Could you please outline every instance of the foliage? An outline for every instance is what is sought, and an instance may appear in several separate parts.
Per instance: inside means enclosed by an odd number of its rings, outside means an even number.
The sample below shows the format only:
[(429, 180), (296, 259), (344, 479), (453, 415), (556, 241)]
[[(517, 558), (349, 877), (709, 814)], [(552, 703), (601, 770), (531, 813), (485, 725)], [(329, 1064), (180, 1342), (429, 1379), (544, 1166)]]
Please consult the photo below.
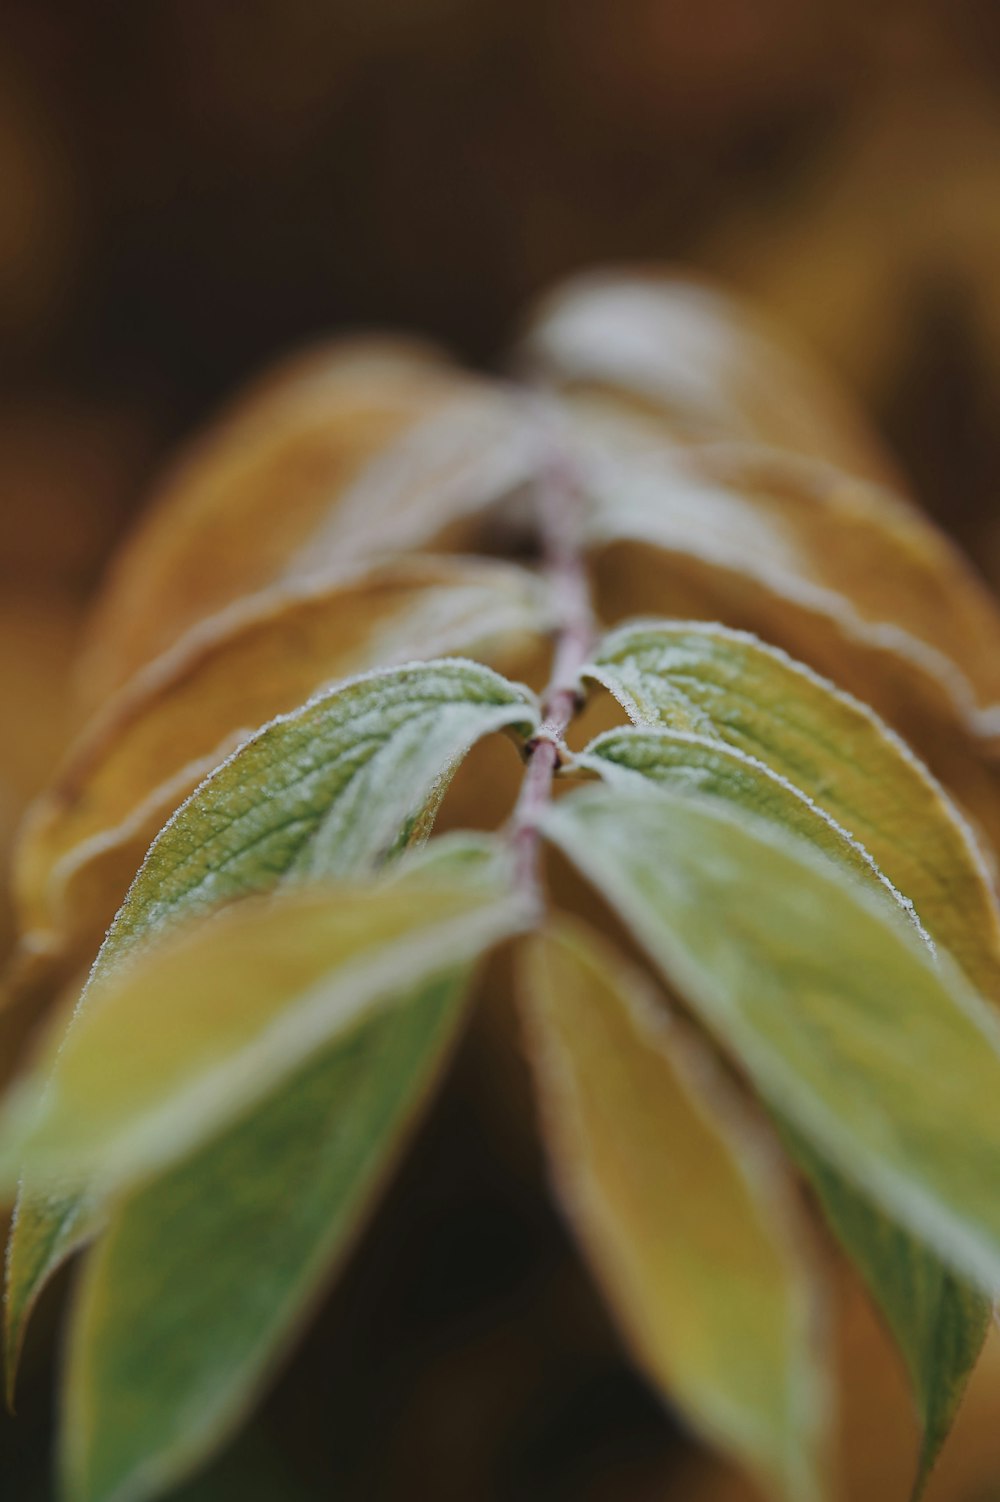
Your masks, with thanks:
[[(969, 567), (904, 498), (884, 488), (869, 439), (820, 377), (714, 290), (651, 276), (584, 281), (545, 305), (521, 347), (524, 387), (466, 377), (430, 350), (372, 341), (318, 350), (264, 382), (178, 466), (123, 556), (98, 611), (84, 664), (95, 715), (25, 827), (16, 874), (23, 933), (14, 982), (42, 999), (83, 963), (93, 966), (71, 1019), (55, 1008), (43, 1045), (10, 1088), (0, 1114), (0, 1180), (19, 1196), (8, 1256), (7, 1353), (11, 1388), (26, 1320), (42, 1288), (71, 1252), (88, 1248), (69, 1318), (60, 1467), (67, 1502), (144, 1502), (189, 1473), (239, 1425), (354, 1238), (446, 1065), (488, 955), (513, 945), (523, 1034), (557, 1193), (636, 1361), (697, 1432), (743, 1465), (766, 1496), (820, 1502), (834, 1493), (829, 1453), (835, 1379), (825, 1339), (824, 1224), (859, 1271), (905, 1359), (925, 1432), (913, 1492), (924, 1488), (982, 1345), (1000, 1277), (1000, 930), (990, 844), (1000, 836), (1000, 613)], [(484, 759), (450, 782), (476, 742), (501, 734), (527, 763), (512, 811)], [(594, 889), (584, 903), (564, 863)], [(602, 728), (581, 746), (580, 715)]]

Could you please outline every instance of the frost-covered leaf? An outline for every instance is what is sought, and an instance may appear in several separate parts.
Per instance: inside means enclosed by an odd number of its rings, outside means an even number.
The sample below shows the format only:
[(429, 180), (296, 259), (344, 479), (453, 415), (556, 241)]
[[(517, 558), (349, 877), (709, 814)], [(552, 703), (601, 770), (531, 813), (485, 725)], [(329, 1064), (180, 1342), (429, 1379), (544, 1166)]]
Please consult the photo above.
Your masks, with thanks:
[(1000, 1164), (1000, 1024), (944, 955), (935, 960), (912, 928), (811, 847), (759, 820), (664, 788), (620, 789), (584, 791), (559, 801), (547, 818), (546, 832), (602, 891), (676, 987), (749, 1074), (763, 1095), (839, 1171), (951, 1264), (989, 1291), (1000, 1286), (1000, 1204), (993, 1189)]
[(365, 341), (334, 346), (292, 366), (238, 404), (228, 419), (216, 425), (176, 464), (142, 526), (120, 557), (114, 578), (101, 603), (87, 664), (90, 701), (99, 704), (141, 665), (172, 646), (191, 625), (277, 581), (430, 543), (463, 544), (472, 519), (520, 485), (535, 466), (534, 440), (523, 424), (520, 404), (504, 387), (476, 378), (420, 347)]
[(301, 1069), (277, 1092), (207, 1145), (137, 1192), (118, 1209), (88, 1259), (71, 1315), (64, 1383), (63, 1469), (72, 1502), (105, 1502), (123, 1492), (135, 1501), (173, 1484), (204, 1459), (240, 1423), (329, 1277), (353, 1241), (447, 1055), (460, 1016), (464, 985), (448, 977), (415, 988), (381, 1013), (363, 1019)]
[[(427, 831), (450, 774), (473, 742), (484, 734), (515, 724), (530, 730), (537, 718), (531, 695), (483, 666), (456, 659), (358, 678), (277, 721), (246, 744), (191, 796), (154, 842), (99, 955), (88, 987), (99, 984), (136, 946), (173, 925), (233, 899), (273, 889), (283, 879), (356, 874), (394, 849), (419, 840)], [(25, 1178), (9, 1249), (7, 1317), (9, 1360), (14, 1360), (25, 1321), (43, 1284), (67, 1254), (88, 1234), (93, 1216), (85, 1198), (45, 1193)]]
[[(886, 900), (902, 907), (902, 899), (862, 845), (797, 788), (746, 753), (710, 736), (680, 731), (626, 727), (600, 734), (575, 760), (579, 768), (596, 772), (604, 781), (629, 787), (637, 777), (686, 793), (710, 798), (766, 819), (812, 843), (861, 879), (867, 877), (884, 890)], [(919, 925), (915, 912), (912, 920)]]
[[(882, 1212), (873, 1196), (861, 1192), (789, 1127), (783, 1135), (818, 1195), (831, 1227), (859, 1271), (891, 1328), (910, 1374), (924, 1432), (919, 1471), (922, 1486), (949, 1432), (968, 1379), (980, 1354), (991, 1314), (991, 1300), (954, 1273), (919, 1239)], [(766, 819), (814, 845), (889, 904), (913, 919), (912, 910), (889, 884), (868, 853), (786, 783), (775, 779), (763, 766), (725, 744), (681, 732), (627, 728), (600, 736), (577, 761), (627, 789), (638, 774), (673, 790), (711, 799)]]
[[(470, 965), (482, 950), (525, 923), (527, 910), (510, 888), (508, 860), (492, 842), (450, 837), (410, 859), (392, 883), (285, 893), (262, 908), (259, 925), (245, 904), (149, 950), (110, 981), (110, 1008), (130, 1008), (134, 1021), (152, 1003), (151, 1031), (165, 1025), (170, 1040), (166, 1077), (143, 1042), (153, 1090), (165, 1111), (147, 1168), (165, 1158), (167, 1169), (120, 1202), (88, 1263), (73, 1314), (65, 1397), (64, 1464), (70, 1497), (152, 1496), (203, 1459), (242, 1418), (332, 1267), (347, 1250), (445, 1061), (462, 1018)], [(68, 1041), (78, 1088), (88, 1068), (98, 1089), (124, 1103), (112, 1060), (100, 1062), (85, 1031), (93, 1018), (115, 1054), (122, 1035), (96, 997)], [(188, 1063), (215, 1073), (209, 1117), (191, 1123)], [(257, 1102), (236, 1111), (225, 1077), (246, 1102), (248, 1050), (257, 1029)], [(133, 1123), (141, 1122), (156, 1101), (133, 1092)], [(181, 1093), (168, 1102), (171, 1059), (181, 1065)], [(228, 1042), (217, 1034), (226, 999), (232, 1002)], [(175, 1046), (174, 1007), (190, 1034)], [(180, 1110), (183, 1143), (165, 1117)], [(277, 1088), (259, 1091), (268, 1077), (281, 1077)], [(189, 986), (201, 994), (202, 1021)], [(65, 1049), (55, 1064), (58, 1085)]]
[(797, 611), (814, 615), (874, 655), (883, 654), (904, 675), (934, 693), (978, 736), (995, 739), (1000, 730), (1000, 612), (990, 593), (945, 536), (894, 495), (824, 466), (751, 448), (683, 449), (660, 440), (653, 425), (634, 419), (606, 419), (589, 412), (574, 423), (574, 447), (584, 471), (590, 506), (588, 534), (595, 548), (628, 542), (651, 545), (696, 583), (717, 572), (739, 611), (742, 582), (773, 605), (790, 606), (790, 629)]
[(248, 741), (192, 794), (154, 841), (113, 925), (97, 963), (100, 972), (138, 940), (184, 917), (288, 879), (354, 873), (425, 836), (453, 771), (472, 745), (485, 734), (513, 727), (529, 734), (538, 720), (533, 695), (484, 666), (459, 658), (370, 673), (341, 685), (275, 721)]
[(990, 878), (966, 824), (945, 792), (902, 742), (868, 708), (775, 649), (743, 633), (712, 624), (693, 622), (648, 622), (623, 627), (606, 637), (587, 672), (613, 692), (634, 721), (716, 741), (760, 762), (824, 810), (863, 845), (889, 880), (913, 903), (925, 928), (957, 959), (977, 988), (1000, 1004), (1000, 920)]
[(850, 471), (884, 480), (892, 471), (869, 437), (863, 420), (813, 361), (751, 308), (710, 281), (689, 276), (636, 271), (595, 273), (574, 278), (542, 303), (524, 341), (524, 355), (535, 377), (570, 392), (597, 391), (605, 399), (629, 400), (656, 413), (661, 423), (678, 442), (754, 441), (831, 462)]
[(469, 389), (401, 435), (367, 466), (302, 550), (291, 559), (286, 575), (307, 575), (330, 564), (435, 544), (439, 547), (470, 545), (478, 536), (484, 518), (504, 500), (506, 525), (517, 521), (513, 513), (518, 492), (538, 475), (541, 455), (536, 425), (529, 417), (529, 404), (502, 386), (467, 381)]
[(755, 1472), (770, 1494), (801, 1502), (824, 1495), (816, 1454), (825, 1396), (814, 1325), (816, 1294), (797, 1218), (794, 1191), (772, 1142), (702, 1052), (672, 1024), (664, 1005), (621, 956), (586, 929), (560, 923), (533, 942), (526, 971), (523, 1002), (529, 1047), (554, 1175), (569, 1218), (642, 1367), (704, 1435)]
[(415, 559), (361, 570), (341, 570), (304, 586), (273, 588), (196, 627), (170, 652), (139, 673), (107, 707), (73, 750), (58, 780), (35, 808), (19, 850), (17, 885), (25, 947), (40, 953), (57, 949), (82, 950), (105, 932), (148, 845), (166, 819), (202, 779), (258, 727), (292, 709), (335, 680), (379, 666), (461, 650), (502, 661), (545, 622), (538, 584), (526, 571), (507, 564), (455, 559)]
[(786, 651), (871, 706), (913, 747), (995, 846), (1000, 843), (1000, 776), (997, 771), (990, 713), (975, 708), (967, 687), (938, 657), (929, 670), (923, 653), (900, 652), (897, 632), (877, 632), (841, 613), (835, 617), (812, 598), (783, 596), (747, 571), (697, 560), (693, 556), (633, 541), (601, 548), (592, 560), (595, 590), (602, 617), (612, 621), (642, 615), (671, 615), (725, 623), (748, 630)]
[(525, 899), (512, 892), (505, 865), (494, 880), (446, 880), (439, 869), (420, 868), (406, 879), (342, 885), (319, 883), (234, 905), (155, 944), (94, 978), (62, 1042), (9, 1097), (2, 1134), (4, 1178), (22, 1164), (41, 1187), (84, 1186), (92, 1197), (105, 1199), (185, 1154), (278, 1084), (324, 1044), (406, 989), (467, 962), (525, 922)]
[(171, 646), (189, 626), (276, 579), (365, 465), (398, 435), (451, 399), (467, 380), (431, 349), (405, 341), (339, 340), (290, 359), (241, 394), (210, 428), (182, 453), (162, 480), (140, 524), (118, 556), (115, 571), (101, 597), (86, 656), (85, 679), (89, 702), (99, 705), (141, 665)]

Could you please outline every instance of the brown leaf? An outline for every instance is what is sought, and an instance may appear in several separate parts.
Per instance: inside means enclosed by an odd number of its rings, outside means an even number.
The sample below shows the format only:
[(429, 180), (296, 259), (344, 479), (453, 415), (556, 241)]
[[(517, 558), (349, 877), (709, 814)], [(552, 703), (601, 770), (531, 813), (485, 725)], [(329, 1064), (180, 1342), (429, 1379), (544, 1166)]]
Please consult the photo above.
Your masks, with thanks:
[[(183, 455), (161, 486), (142, 525), (120, 555), (94, 624), (84, 675), (89, 702), (98, 704), (141, 665), (168, 647), (191, 625), (246, 594), (258, 591), (290, 570), (301, 573), (309, 561), (302, 553), (369, 462), (386, 453), (394, 441), (462, 397), (475, 403), (490, 402), (485, 386), (419, 347), (371, 341), (336, 343), (269, 375)], [(391, 525), (369, 541), (369, 553), (397, 546)]]

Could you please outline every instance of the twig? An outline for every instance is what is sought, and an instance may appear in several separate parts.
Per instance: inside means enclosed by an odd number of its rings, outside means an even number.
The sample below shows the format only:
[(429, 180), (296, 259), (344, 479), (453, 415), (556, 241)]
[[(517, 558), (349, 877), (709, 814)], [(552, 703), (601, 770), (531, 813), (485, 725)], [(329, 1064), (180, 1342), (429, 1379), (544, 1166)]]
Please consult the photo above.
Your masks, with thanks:
[(539, 826), (551, 798), (553, 779), (565, 756), (564, 733), (581, 706), (580, 672), (593, 646), (594, 621), (581, 542), (581, 485), (577, 469), (552, 427), (543, 417), (545, 449), (538, 487), (538, 514), (545, 575), (549, 585), (555, 623), (555, 646), (551, 677), (542, 697), (543, 724), (525, 749), (527, 768), (509, 827), (518, 882), (537, 892), (539, 884)]

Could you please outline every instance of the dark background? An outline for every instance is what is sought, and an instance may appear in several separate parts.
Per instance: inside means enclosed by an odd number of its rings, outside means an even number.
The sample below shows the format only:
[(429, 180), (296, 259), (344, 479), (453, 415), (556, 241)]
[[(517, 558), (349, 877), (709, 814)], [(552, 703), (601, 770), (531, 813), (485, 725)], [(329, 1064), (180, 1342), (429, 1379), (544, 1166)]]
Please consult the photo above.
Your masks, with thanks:
[(710, 268), (753, 293), (818, 347), (856, 389), (907, 465), (922, 500), (983, 552), (983, 566), (1000, 576), (992, 502), (1000, 464), (993, 414), (1000, 372), (1000, 6), (986, 0), (494, 0), (169, 0), (137, 5), (5, 0), (0, 38), (0, 379), (6, 400), (0, 454), (7, 562), (24, 560), (17, 529), (43, 528), (47, 509), (65, 536), (29, 541), (38, 553), (71, 552), (91, 576), (122, 512), (137, 501), (143, 467), (245, 376), (290, 344), (345, 324), (425, 330), (477, 363), (497, 360), (527, 302), (559, 276), (595, 262), (674, 259)]

